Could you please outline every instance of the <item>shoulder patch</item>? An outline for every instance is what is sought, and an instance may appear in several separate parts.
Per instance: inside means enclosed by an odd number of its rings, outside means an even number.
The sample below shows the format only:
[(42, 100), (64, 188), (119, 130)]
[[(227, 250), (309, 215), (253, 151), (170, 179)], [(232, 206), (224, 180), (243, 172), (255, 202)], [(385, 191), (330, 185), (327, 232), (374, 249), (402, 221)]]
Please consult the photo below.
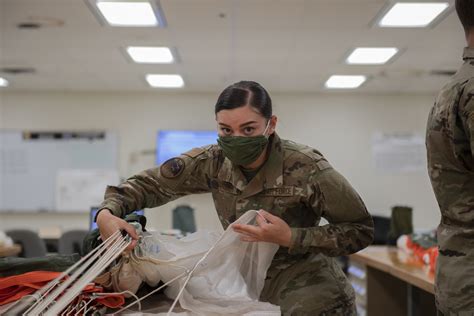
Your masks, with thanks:
[(162, 164), (160, 168), (160, 172), (162, 176), (168, 179), (172, 179), (177, 177), (182, 173), (185, 168), (185, 161), (181, 158), (171, 158)]
[(183, 155), (190, 156), (188, 157), (194, 158), (206, 152), (205, 151), (203, 148), (201, 148), (197, 147), (199, 148), (194, 148), (187, 152), (183, 153)]

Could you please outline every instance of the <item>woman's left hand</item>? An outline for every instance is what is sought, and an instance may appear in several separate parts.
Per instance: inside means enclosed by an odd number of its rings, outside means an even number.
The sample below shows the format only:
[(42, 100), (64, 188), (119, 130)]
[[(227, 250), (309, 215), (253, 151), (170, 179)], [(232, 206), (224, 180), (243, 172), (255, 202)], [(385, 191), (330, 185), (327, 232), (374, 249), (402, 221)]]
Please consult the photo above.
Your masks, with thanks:
[(240, 240), (250, 242), (256, 242), (261, 241), (279, 244), (280, 246), (289, 247), (291, 243), (291, 230), (288, 224), (282, 219), (263, 210), (260, 210), (257, 215), (256, 220), (258, 226), (252, 225), (236, 224), (232, 224), (234, 231), (242, 235)]

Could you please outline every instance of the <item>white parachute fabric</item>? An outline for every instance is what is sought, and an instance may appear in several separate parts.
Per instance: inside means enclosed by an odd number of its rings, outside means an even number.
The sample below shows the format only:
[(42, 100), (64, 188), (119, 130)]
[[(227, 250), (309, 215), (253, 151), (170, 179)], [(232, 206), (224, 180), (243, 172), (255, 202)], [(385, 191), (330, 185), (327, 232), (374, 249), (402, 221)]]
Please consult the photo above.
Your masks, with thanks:
[[(240, 236), (230, 227), (222, 233), (199, 231), (179, 240), (168, 236), (163, 236), (157, 233), (144, 233), (141, 240), (131, 256), (130, 262), (142, 279), (154, 287), (160, 280), (166, 283), (178, 277), (176, 281), (167, 286), (165, 293), (169, 298), (175, 299), (182, 290), (179, 300), (180, 306), (194, 315), (280, 315), (280, 307), (268, 303), (258, 301), (259, 297), (264, 285), (267, 271), (278, 248), (278, 245), (264, 242), (244, 242), (240, 240)], [(235, 223), (254, 225), (257, 211), (248, 211), (239, 218)], [(187, 277), (192, 270), (191, 277)]]

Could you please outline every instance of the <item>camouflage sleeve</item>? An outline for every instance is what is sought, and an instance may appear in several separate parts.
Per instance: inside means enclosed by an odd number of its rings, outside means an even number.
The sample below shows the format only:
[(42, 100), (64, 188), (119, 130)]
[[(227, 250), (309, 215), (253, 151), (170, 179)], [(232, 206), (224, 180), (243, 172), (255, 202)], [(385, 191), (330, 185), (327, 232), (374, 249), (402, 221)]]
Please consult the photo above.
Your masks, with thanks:
[(462, 115), (464, 128), (466, 131), (467, 136), (470, 141), (470, 145), (471, 153), (474, 158), (474, 78), (465, 85), (463, 96), (462, 94), (460, 102), (460, 107)]
[(105, 198), (99, 209), (107, 208), (115, 215), (122, 218), (131, 212), (135, 210), (160, 206), (185, 195), (209, 192), (208, 180), (213, 167), (213, 161), (208, 152), (200, 148), (196, 148), (178, 157), (168, 160), (159, 167), (149, 169), (142, 172), (131, 177), (118, 186), (108, 186), (105, 193)]
[(291, 246), (289, 250), (290, 254), (313, 252), (322, 253), (329, 256), (339, 256), (354, 253), (366, 247), (372, 243), (373, 239), (373, 221), (364, 204), (361, 198), (344, 177), (330, 166), (327, 162), (322, 161), (328, 165), (321, 171), (317, 172), (312, 176), (310, 176), (310, 186), (312, 186), (312, 193), (307, 201), (310, 207), (319, 215), (328, 220), (329, 225), (305, 228), (292, 228), (292, 237)]

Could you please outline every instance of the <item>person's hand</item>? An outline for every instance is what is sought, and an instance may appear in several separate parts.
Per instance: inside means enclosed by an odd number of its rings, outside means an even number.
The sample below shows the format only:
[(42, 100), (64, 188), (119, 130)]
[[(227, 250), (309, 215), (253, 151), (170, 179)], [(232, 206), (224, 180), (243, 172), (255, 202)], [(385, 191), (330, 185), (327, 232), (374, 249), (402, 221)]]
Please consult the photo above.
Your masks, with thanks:
[(132, 239), (132, 243), (126, 248), (126, 252), (132, 250), (136, 245), (138, 238), (135, 228), (124, 220), (120, 218), (115, 216), (108, 209), (104, 209), (99, 212), (97, 219), (97, 224), (100, 232), (101, 238), (104, 241), (112, 235), (117, 231), (125, 231)]
[(282, 219), (263, 210), (260, 210), (257, 215), (256, 220), (258, 226), (252, 225), (236, 224), (232, 224), (233, 230), (241, 235), (241, 241), (256, 242), (261, 241), (279, 244), (280, 246), (289, 247), (291, 243), (291, 230), (288, 224)]

